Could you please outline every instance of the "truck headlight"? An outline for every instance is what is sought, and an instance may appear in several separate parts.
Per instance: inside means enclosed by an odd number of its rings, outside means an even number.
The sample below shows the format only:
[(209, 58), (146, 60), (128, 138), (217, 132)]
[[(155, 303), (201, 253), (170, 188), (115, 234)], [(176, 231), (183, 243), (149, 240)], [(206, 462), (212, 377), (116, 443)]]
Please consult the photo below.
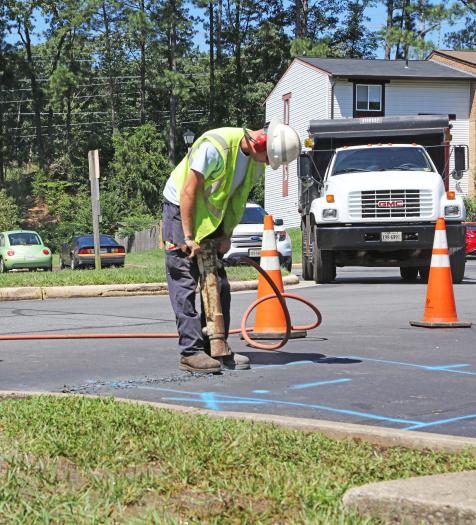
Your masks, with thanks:
[(325, 220), (337, 219), (337, 210), (335, 209), (323, 209), (322, 214), (322, 218)]
[(445, 217), (456, 217), (460, 216), (461, 211), (459, 206), (455, 205), (449, 205), (444, 207), (444, 213)]

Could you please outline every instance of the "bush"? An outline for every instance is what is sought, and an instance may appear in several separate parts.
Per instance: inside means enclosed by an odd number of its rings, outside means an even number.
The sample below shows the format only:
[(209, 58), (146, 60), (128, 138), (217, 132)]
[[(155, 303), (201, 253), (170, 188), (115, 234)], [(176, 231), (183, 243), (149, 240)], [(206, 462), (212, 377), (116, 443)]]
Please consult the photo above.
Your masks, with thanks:
[(474, 197), (465, 197), (464, 200), (465, 205), (467, 213), (467, 217), (466, 220), (471, 222), (476, 221), (476, 196), (472, 196)]
[(3, 188), (0, 192), (0, 231), (15, 229), (19, 227), (20, 218), (19, 215), (19, 208), (16, 203), (14, 199), (8, 195), (6, 191)]

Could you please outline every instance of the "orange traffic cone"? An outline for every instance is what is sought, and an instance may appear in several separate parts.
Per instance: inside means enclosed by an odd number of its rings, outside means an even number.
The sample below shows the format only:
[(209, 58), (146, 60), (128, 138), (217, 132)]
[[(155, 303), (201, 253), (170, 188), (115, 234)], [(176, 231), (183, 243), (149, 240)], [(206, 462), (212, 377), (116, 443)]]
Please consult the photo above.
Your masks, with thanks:
[(438, 218), (436, 224), (430, 269), (424, 313), (424, 317), (422, 321), (409, 321), (412, 326), (436, 328), (451, 327), (471, 327), (471, 322), (462, 322), (458, 320), (456, 310), (453, 289), (452, 279), (448, 248), (445, 224), (444, 218)]
[[(259, 304), (256, 308), (256, 315), (254, 329), (249, 335), (252, 339), (281, 339), (286, 333), (286, 321), (284, 313), (278, 299), (272, 298)], [(279, 255), (277, 249), (273, 218), (270, 214), (264, 217), (264, 224), (260, 262), (261, 268), (267, 272), (269, 276), (280, 292), (284, 292), (282, 277), (279, 260)], [(274, 291), (264, 277), (260, 273), (258, 284), (258, 299), (270, 294), (274, 294)], [(291, 330), (290, 338), (306, 337), (306, 331), (300, 330)]]

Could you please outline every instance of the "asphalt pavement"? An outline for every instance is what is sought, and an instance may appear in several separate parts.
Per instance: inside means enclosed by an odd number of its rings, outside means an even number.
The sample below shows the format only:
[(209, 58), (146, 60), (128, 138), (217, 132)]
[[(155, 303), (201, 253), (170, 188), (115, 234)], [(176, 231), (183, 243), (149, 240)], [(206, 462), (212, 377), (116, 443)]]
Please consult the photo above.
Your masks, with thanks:
[[(422, 318), (427, 286), (417, 283), (403, 283), (394, 269), (340, 269), (335, 283), (318, 286), (303, 282), (294, 290), (318, 306), (323, 314), (323, 324), (303, 339), (291, 340), (282, 351), (260, 351), (249, 347), (237, 336), (230, 337), (233, 349), (250, 357), (253, 366), (250, 371), (227, 371), (220, 375), (197, 376), (178, 371), (178, 356), (173, 339), (160, 339), (29, 341), (0, 341), (0, 377), (2, 389), (62, 391), (98, 394), (200, 407), (218, 411), (228, 410), (321, 419), (407, 430), (419, 430), (476, 438), (476, 398), (474, 383), (476, 376), (475, 327), (462, 329), (428, 329), (411, 327), (408, 321)], [(112, 333), (171, 332), (176, 328), (167, 296), (73, 298), (41, 301), (1, 302), (0, 333)], [(476, 323), (473, 285), (476, 281), (476, 261), (471, 261), (463, 283), (454, 287), (459, 319)], [(238, 328), (243, 311), (257, 295), (252, 291), (233, 294), (232, 325)], [(302, 303), (289, 303), (294, 323), (300, 324), (312, 320), (312, 315)]]

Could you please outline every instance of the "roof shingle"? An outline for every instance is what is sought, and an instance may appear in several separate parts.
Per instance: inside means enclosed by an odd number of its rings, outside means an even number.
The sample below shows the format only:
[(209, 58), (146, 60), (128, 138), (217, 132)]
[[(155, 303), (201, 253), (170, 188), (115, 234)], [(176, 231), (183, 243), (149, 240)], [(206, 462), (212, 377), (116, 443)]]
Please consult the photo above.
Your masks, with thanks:
[(323, 71), (333, 77), (371, 79), (414, 79), (463, 80), (476, 79), (476, 75), (455, 69), (433, 61), (423, 60), (394, 60), (372, 59), (346, 59), (297, 57), (299, 60)]

